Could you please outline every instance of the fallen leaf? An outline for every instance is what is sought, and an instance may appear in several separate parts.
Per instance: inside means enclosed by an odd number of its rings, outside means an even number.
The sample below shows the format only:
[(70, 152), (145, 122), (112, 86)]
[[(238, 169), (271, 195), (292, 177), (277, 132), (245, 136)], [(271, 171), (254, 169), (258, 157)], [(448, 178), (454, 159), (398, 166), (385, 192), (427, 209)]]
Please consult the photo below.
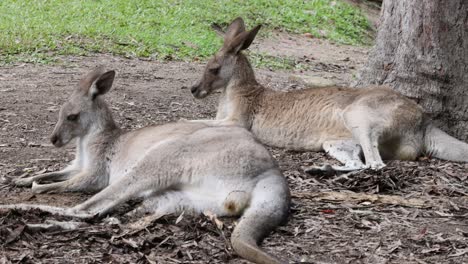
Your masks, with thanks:
[(184, 213), (186, 211), (182, 211), (182, 212), (177, 219), (176, 218), (175, 224), (177, 224), (183, 219)]
[(401, 247), (402, 243), (401, 240), (397, 240), (396, 242), (391, 245), (390, 246), (388, 251), (387, 254), (391, 254), (392, 253), (396, 250)]
[(12, 231), (11, 231), (4, 244), (8, 244), (16, 240), (23, 232), (25, 228), (25, 225), (20, 225)]
[(453, 254), (449, 255), (449, 257), (456, 257), (461, 256), (468, 253), (468, 248), (463, 248), (465, 249), (456, 249), (457, 252)]
[(133, 248), (138, 248), (138, 246), (136, 242), (130, 239), (122, 238), (122, 241)]
[(211, 221), (216, 225), (218, 229), (222, 230), (224, 225), (224, 223), (220, 220), (217, 217), (214, 213), (208, 210), (202, 213), (210, 219), (210, 221)]

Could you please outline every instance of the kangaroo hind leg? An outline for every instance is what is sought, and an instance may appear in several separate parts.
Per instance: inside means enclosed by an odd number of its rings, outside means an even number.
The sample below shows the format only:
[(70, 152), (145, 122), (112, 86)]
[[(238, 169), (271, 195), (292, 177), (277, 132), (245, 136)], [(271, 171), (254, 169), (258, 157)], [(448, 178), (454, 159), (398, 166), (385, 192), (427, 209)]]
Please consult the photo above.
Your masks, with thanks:
[(133, 217), (140, 216), (143, 214), (152, 213), (150, 214), (165, 215), (175, 213), (179, 213), (183, 211), (193, 209), (193, 204), (183, 192), (174, 190), (169, 190), (161, 194), (159, 193), (152, 196), (145, 198), (141, 204), (136, 208), (128, 213), (127, 212), (127, 216)]
[(126, 215), (132, 218), (138, 217), (139, 218), (136, 222), (131, 222), (126, 226), (130, 229), (135, 230), (140, 230), (145, 228), (153, 222), (158, 219), (166, 215), (173, 214), (177, 214), (186, 211), (194, 211), (194, 207), (193, 203), (183, 192), (179, 191), (171, 191), (166, 192), (162, 194), (156, 194), (152, 196), (145, 198), (141, 205), (136, 208), (128, 213)]
[(179, 214), (183, 212), (190, 214), (198, 214), (208, 211), (218, 216), (238, 216), (248, 206), (251, 196), (250, 191), (243, 189), (239, 189), (228, 191), (224, 191), (217, 193), (212, 191), (212, 195), (206, 195), (206, 189), (188, 188), (175, 190), (168, 190), (163, 193), (158, 193), (145, 199), (140, 206), (127, 214), (130, 217), (141, 217), (142, 214), (150, 214), (137, 221), (128, 225), (132, 229), (141, 229), (150, 224), (154, 221), (165, 215), (172, 214)]
[(305, 169), (305, 172), (311, 174), (319, 173), (346, 172), (363, 169), (365, 166), (360, 157), (362, 150), (358, 142), (354, 140), (350, 139), (348, 140), (335, 140), (327, 141), (323, 143), (323, 148), (327, 154), (341, 162), (344, 166), (339, 166), (326, 164), (322, 166), (312, 166)]

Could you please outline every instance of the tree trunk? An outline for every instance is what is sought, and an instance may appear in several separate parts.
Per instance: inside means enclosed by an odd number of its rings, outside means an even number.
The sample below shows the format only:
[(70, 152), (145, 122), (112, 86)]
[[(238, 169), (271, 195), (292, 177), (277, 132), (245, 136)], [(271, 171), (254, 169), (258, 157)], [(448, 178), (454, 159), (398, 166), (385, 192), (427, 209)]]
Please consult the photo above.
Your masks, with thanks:
[(438, 126), (458, 138), (466, 141), (468, 137), (468, 0), (384, 0), (381, 13), (381, 23), (374, 48), (365, 67), (361, 70), (357, 85), (382, 84), (387, 85), (418, 102), (432, 118)]

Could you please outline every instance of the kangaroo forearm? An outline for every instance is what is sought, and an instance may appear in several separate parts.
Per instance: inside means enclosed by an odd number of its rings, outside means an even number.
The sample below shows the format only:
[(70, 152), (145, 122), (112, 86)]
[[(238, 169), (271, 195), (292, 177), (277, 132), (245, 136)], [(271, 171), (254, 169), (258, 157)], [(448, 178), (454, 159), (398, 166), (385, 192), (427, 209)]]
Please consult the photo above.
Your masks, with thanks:
[(65, 170), (61, 170), (63, 171), (52, 172), (39, 175), (35, 176), (34, 177), (36, 181), (42, 181), (40, 180), (47, 181), (55, 181), (66, 180), (72, 177), (73, 175), (78, 173), (78, 171)]
[(66, 180), (70, 178), (75, 174), (79, 172), (75, 171), (67, 170), (69, 171), (62, 170), (64, 171), (46, 173), (25, 178), (19, 178), (15, 180), (15, 184), (18, 186), (31, 186), (33, 182), (53, 181), (57, 182), (58, 181), (62, 181)]
[(69, 173), (71, 174), (66, 177), (70, 177), (64, 181), (54, 183), (46, 184), (33, 184), (32, 190), (37, 193), (52, 192), (66, 192), (93, 191), (97, 191), (103, 188), (104, 181), (100, 180), (99, 174), (93, 172), (83, 171), (80, 172), (75, 174)]

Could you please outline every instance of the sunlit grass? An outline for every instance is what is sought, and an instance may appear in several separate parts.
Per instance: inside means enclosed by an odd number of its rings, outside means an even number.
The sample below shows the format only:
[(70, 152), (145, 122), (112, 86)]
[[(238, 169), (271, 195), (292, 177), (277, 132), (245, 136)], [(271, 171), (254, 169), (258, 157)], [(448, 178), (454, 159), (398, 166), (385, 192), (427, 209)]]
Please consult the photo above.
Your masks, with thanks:
[(315, 35), (327, 38), (339, 43), (354, 44), (364, 44), (368, 42), (367, 33), (370, 27), (368, 22), (358, 9), (341, 1), (321, 0), (302, 1), (274, 0), (221, 0), (217, 1), (197, 0), (142, 0), (138, 1), (118, 0), (111, 1), (97, 0), (38, 0), (34, 1), (2, 0), (0, 4), (0, 59), (5, 63), (22, 60), (34, 62), (47, 62), (55, 55), (67, 54), (78, 55), (94, 52), (106, 52), (118, 55), (134, 57), (151, 57), (157, 59), (171, 59), (184, 60), (203, 59), (212, 54), (219, 46), (221, 41), (209, 27), (214, 22), (224, 25), (237, 16), (244, 17), (249, 28), (260, 23), (265, 25), (260, 34), (266, 34), (272, 30), (283, 30), (295, 33), (309, 32)]

